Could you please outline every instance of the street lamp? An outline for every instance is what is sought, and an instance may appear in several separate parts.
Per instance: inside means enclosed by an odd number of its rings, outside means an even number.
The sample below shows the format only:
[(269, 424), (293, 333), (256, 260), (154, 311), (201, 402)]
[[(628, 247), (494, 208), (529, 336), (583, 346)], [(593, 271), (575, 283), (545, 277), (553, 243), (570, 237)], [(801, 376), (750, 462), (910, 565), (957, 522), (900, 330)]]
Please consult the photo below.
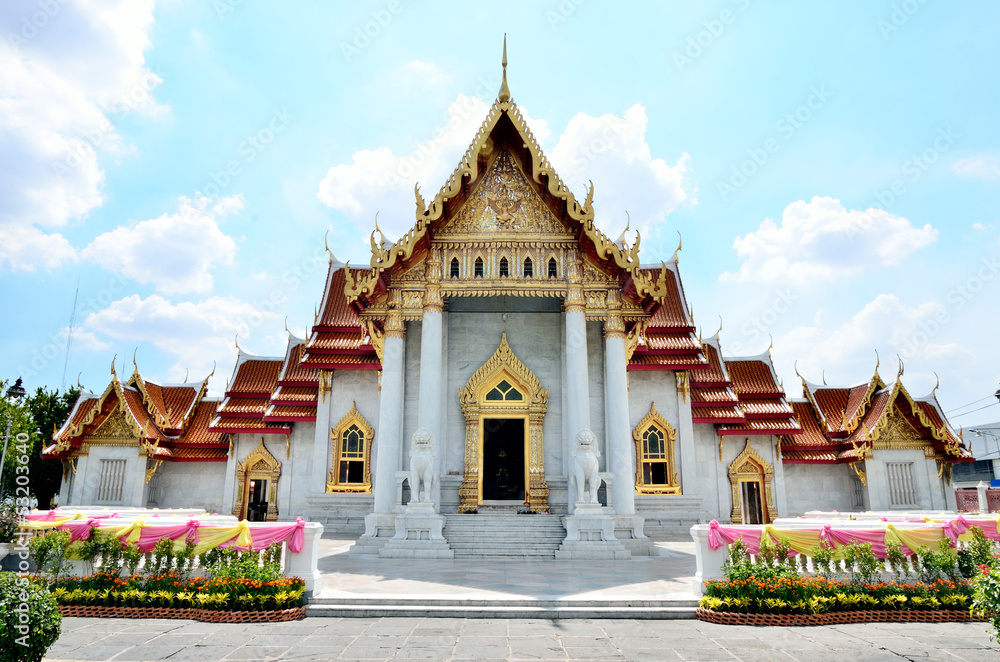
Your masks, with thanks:
[[(9, 439), (12, 424), (14, 416), (9, 414), (7, 422), (2, 454), (0, 457), (0, 499), (2, 499), (3, 489), (2, 479)], [(6, 395), (7, 400), (13, 404), (18, 402), (27, 394), (22, 385), (22, 380), (19, 376), (14, 385), (7, 390)]]

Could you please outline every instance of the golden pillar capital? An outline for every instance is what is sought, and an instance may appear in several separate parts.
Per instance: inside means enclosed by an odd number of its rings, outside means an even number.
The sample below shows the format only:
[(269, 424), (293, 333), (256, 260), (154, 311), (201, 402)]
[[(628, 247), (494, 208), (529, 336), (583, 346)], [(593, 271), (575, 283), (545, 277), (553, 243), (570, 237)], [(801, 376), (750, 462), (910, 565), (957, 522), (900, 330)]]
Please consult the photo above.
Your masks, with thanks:
[(614, 338), (620, 338), (625, 339), (625, 330), (623, 318), (615, 311), (609, 311), (604, 323), (604, 335), (605, 339)]

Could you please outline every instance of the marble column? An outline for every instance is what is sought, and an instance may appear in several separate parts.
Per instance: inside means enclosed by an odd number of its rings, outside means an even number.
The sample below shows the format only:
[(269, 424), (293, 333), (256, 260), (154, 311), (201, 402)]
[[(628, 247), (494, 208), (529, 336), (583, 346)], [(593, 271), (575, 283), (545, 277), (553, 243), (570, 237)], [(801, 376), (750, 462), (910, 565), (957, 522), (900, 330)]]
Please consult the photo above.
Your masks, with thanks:
[(333, 371), (320, 370), (318, 376), (318, 394), (319, 398), (312, 453), (310, 487), (310, 491), (314, 493), (325, 493), (332, 461), (332, 441), (330, 436), (331, 428), (331, 415), (332, 399), (331, 395)]
[(690, 373), (686, 371), (679, 371), (675, 373), (678, 418), (677, 422), (678, 444), (675, 460), (679, 462), (679, 469), (682, 491), (693, 495), (696, 478), (696, 461), (694, 437), (692, 418), (692, 409), (690, 393)]
[[(567, 411), (567, 426), (565, 444), (565, 456), (571, 476), (574, 461), (572, 455), (576, 436), (581, 430), (590, 429), (590, 415), (588, 361), (585, 308), (585, 302), (582, 283), (582, 266), (579, 254), (575, 250), (570, 252), (567, 261), (567, 275), (568, 285), (565, 303), (565, 340), (566, 362), (565, 380)], [(568, 508), (572, 515), (577, 496), (571, 482), (568, 486)]]
[[(421, 330), (420, 365), (418, 403), (418, 428), (425, 428), (432, 433), (436, 445), (435, 476), (440, 478), (442, 453), (444, 444), (441, 421), (441, 401), (443, 370), (443, 336), (442, 301), (440, 291), (440, 281), (442, 274), (440, 251), (432, 250), (426, 262), (426, 285)], [(440, 479), (432, 491), (436, 511), (440, 510)]]
[[(631, 515), (635, 513), (635, 447), (631, 437), (627, 377), (627, 362), (623, 317), (614, 309), (604, 323), (605, 355), (606, 416), (608, 440), (608, 456), (607, 467), (613, 474), (612, 501), (616, 515)], [(608, 295), (618, 295), (613, 289)]]
[(404, 352), (405, 326), (398, 308), (392, 307), (387, 316), (385, 326), (379, 415), (375, 441), (377, 451), (373, 485), (374, 509), (376, 514), (392, 514), (396, 501), (395, 473), (400, 470), (402, 439)]

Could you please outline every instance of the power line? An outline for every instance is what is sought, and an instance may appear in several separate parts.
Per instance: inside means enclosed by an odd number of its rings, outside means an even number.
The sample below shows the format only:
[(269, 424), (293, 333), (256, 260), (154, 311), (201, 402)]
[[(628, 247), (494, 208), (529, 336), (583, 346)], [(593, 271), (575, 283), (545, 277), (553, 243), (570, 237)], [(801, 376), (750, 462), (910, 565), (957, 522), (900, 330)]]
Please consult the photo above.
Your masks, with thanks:
[(946, 414), (963, 409), (970, 406), (991, 398), (995, 398), (995, 395), (990, 395), (975, 401), (966, 404), (947, 411)]
[(982, 407), (951, 417), (955, 418), (970, 414), (996, 405), (1000, 404), (1000, 402), (995, 403), (991, 403)]

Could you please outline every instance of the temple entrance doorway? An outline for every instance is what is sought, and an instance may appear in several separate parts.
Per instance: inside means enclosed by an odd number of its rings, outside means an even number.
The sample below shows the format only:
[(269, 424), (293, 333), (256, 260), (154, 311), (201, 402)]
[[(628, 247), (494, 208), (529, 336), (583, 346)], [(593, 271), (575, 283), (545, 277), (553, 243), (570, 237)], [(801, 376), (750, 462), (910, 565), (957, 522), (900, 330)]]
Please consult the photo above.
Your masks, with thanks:
[(520, 418), (509, 419), (483, 418), (483, 456), (482, 493), (484, 501), (516, 501), (520, 503), (524, 502), (526, 481), (525, 460), (526, 449), (525, 440), (526, 419)]

